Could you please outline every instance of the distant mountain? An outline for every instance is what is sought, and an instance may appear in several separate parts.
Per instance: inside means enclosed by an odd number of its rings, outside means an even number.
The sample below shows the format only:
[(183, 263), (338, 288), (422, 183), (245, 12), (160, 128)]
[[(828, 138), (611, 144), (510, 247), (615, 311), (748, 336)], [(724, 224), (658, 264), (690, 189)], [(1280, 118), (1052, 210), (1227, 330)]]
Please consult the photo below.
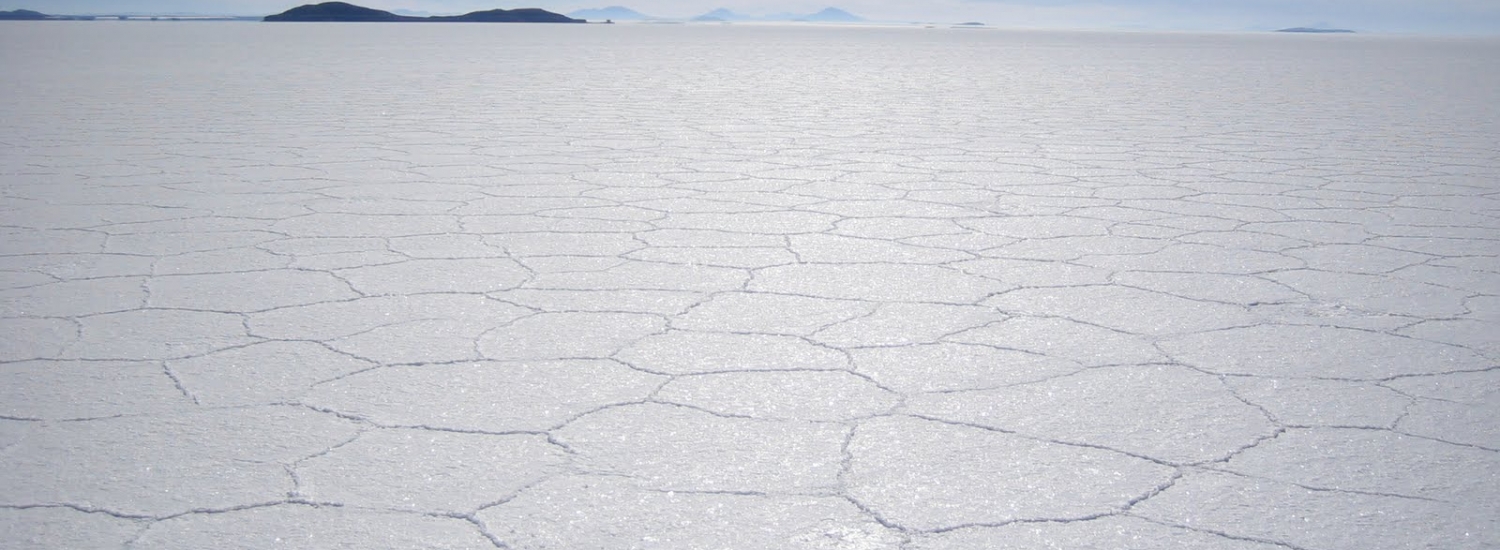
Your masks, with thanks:
[(263, 21), (278, 22), (284, 21), (305, 22), (389, 22), (415, 20), (421, 20), (425, 18), (402, 16), (390, 12), (357, 6), (343, 2), (328, 2), (319, 4), (299, 6), (278, 14), (266, 16)]
[(20, 9), (10, 11), (0, 11), (0, 20), (44, 20), (49, 18), (49, 16), (35, 11)]
[(473, 12), (462, 15), (452, 16), (437, 16), (425, 18), (426, 21), (476, 22), (519, 22), (542, 23), (584, 23), (584, 20), (570, 18), (566, 16), (537, 8), (520, 8), (511, 10), (499, 9)]
[(629, 8), (620, 6), (611, 6), (603, 8), (578, 10), (568, 14), (569, 17), (580, 19), (600, 21), (603, 20), (643, 20), (658, 19), (655, 17), (646, 15)]
[(326, 2), (321, 4), (300, 6), (279, 14), (267, 16), (262, 20), (273, 22), (523, 22), (546, 23), (582, 23), (586, 21), (535, 8), (524, 8), (512, 10), (497, 9), (473, 12), (462, 15), (421, 17), (403, 16), (390, 12), (357, 6), (343, 2)]
[(747, 21), (752, 20), (755, 18), (734, 12), (725, 8), (719, 8), (693, 18), (692, 21)]
[(694, 21), (796, 21), (819, 22), (861, 22), (865, 19), (838, 8), (830, 7), (813, 14), (778, 13), (762, 17), (757, 17), (740, 14), (724, 8), (719, 8), (691, 19)]
[(865, 21), (865, 19), (838, 8), (828, 7), (816, 13), (801, 18), (801, 20), (816, 22), (860, 22)]
[(1280, 29), (1274, 32), (1297, 33), (1353, 33), (1356, 31), (1345, 29), (1322, 28), (1302, 27), (1294, 27), (1292, 28)]

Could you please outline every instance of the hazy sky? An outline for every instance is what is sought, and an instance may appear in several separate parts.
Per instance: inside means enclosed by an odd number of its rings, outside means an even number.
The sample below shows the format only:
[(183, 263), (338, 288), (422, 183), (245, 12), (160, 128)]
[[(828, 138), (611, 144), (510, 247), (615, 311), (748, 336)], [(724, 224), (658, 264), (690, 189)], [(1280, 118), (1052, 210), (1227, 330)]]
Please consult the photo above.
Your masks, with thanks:
[[(349, 0), (353, 3), (383, 9), (406, 9), (448, 14), (495, 8), (539, 7), (565, 13), (576, 9), (623, 5), (657, 17), (692, 17), (720, 6), (751, 15), (781, 12), (810, 13), (831, 5), (871, 19), (898, 21), (983, 21), (993, 26), (1237, 30), (1323, 25), (1382, 32), (1432, 32), (1500, 34), (1500, 0), (765, 0)], [(270, 14), (312, 1), (303, 0), (0, 0), (0, 9), (26, 8), (51, 13), (173, 12), (227, 14)]]

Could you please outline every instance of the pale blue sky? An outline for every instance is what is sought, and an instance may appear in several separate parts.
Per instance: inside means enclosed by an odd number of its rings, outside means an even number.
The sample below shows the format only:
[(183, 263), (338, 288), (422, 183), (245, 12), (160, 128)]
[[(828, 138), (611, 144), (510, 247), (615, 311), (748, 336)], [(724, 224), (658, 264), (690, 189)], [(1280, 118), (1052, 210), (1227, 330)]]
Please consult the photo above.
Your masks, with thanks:
[[(876, 20), (952, 22), (978, 20), (997, 27), (1136, 28), (1231, 30), (1265, 29), (1292, 26), (1325, 25), (1377, 32), (1430, 32), (1500, 34), (1500, 0), (918, 0), (389, 0), (352, 0), (357, 4), (383, 9), (406, 9), (448, 14), (495, 8), (538, 7), (565, 13), (576, 9), (623, 5), (651, 15), (686, 18), (720, 7), (752, 15), (782, 12), (809, 13), (830, 5)], [(295, 0), (0, 0), (0, 9), (25, 8), (60, 14), (100, 12), (183, 12), (225, 14), (273, 14), (309, 1)]]

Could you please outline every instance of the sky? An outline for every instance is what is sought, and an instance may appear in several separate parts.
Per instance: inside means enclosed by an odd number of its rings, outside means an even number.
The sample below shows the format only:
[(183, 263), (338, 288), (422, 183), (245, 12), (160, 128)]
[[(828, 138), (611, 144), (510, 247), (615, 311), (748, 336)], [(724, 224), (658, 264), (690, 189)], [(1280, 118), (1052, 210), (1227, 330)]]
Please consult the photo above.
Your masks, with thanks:
[[(1464, 34), (1500, 34), (1500, 0), (760, 0), (345, 0), (360, 5), (387, 10), (404, 9), (446, 14), (497, 8), (537, 7), (563, 13), (579, 9), (622, 5), (653, 16), (687, 18), (721, 7), (751, 15), (778, 13), (811, 13), (832, 5), (872, 20), (911, 22), (950, 22), (979, 21), (997, 27), (1047, 28), (1116, 28), (1176, 30), (1262, 30), (1298, 26), (1340, 27), (1369, 32)], [(0, 9), (22, 8), (57, 14), (108, 13), (183, 13), (261, 15), (280, 12), (312, 0), (0, 0)]]

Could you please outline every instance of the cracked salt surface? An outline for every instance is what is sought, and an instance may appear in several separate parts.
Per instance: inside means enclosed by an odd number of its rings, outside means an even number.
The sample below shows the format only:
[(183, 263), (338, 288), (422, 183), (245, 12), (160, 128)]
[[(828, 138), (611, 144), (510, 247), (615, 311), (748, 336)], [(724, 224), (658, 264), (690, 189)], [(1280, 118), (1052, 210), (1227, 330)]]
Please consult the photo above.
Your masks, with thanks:
[(0, 548), (789, 548), (925, 550), (997, 548), (1452, 549), (1500, 548), (1500, 117), (1494, 39), (942, 31), (938, 29), (684, 26), (436, 27), (9, 23), (0, 28), (0, 63), (8, 69), (0, 132), (0, 508)]

